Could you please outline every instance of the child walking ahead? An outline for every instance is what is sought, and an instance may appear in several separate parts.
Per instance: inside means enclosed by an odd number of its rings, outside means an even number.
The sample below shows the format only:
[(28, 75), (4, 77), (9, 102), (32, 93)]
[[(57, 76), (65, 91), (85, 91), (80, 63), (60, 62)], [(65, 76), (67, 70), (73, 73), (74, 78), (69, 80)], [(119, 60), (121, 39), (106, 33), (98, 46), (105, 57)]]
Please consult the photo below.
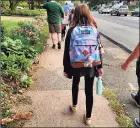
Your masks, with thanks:
[(78, 5), (75, 9), (73, 20), (73, 24), (74, 26), (69, 29), (66, 37), (65, 44), (64, 56), (63, 60), (64, 72), (64, 76), (68, 78), (72, 78), (72, 103), (71, 107), (72, 111), (76, 111), (77, 110), (78, 100), (78, 93), (79, 87), (80, 77), (84, 76), (85, 80), (85, 86), (86, 104), (86, 108), (85, 121), (87, 125), (91, 125), (91, 118), (93, 103), (93, 85), (95, 76), (100, 76), (103, 74), (102, 65), (102, 59), (100, 49), (101, 49), (100, 38), (98, 33), (96, 24), (90, 11), (87, 5), (85, 4), (80, 4), (82, 5)]

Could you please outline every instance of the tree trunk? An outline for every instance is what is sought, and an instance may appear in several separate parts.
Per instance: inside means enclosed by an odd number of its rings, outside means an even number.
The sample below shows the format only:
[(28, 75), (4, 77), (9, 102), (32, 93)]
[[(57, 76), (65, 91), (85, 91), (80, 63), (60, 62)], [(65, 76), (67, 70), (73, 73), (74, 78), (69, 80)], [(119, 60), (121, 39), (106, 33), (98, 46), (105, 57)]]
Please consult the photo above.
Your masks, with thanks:
[(17, 1), (13, 0), (9, 0), (9, 5), (10, 3), (9, 7), (11, 10), (15, 10), (16, 7), (21, 0), (15, 0)]
[(29, 5), (28, 3), (29, 7), (29, 11), (31, 8), (30, 3)]
[(31, 6), (31, 10), (34, 10), (34, 3), (32, 3)]
[(14, 9), (13, 6), (13, 1), (9, 0), (9, 5), (10, 3), (9, 8), (9, 9), (13, 10)]
[(29, 8), (30, 10), (34, 10), (34, 0), (28, 0)]

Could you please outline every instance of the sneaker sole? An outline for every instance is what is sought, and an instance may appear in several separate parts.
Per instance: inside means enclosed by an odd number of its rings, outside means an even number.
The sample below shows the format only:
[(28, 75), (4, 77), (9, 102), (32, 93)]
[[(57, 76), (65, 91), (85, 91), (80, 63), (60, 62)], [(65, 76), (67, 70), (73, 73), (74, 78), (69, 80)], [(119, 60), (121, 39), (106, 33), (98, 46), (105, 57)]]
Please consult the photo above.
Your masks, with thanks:
[(58, 48), (59, 49), (61, 49), (61, 45), (59, 43)]
[(140, 104), (139, 106), (135, 100), (131, 94), (131, 96), (132, 98), (136, 105), (136, 106), (140, 108)]
[(134, 121), (136, 126), (139, 128), (140, 126), (137, 124), (136, 119)]
[(57, 48), (55, 47), (57, 46), (52, 46), (53, 49)]
[(91, 126), (91, 119), (89, 119), (90, 121), (90, 123), (87, 122), (87, 119), (85, 114), (84, 116), (85, 120), (85, 123), (87, 126)]
[(73, 112), (77, 112), (77, 107), (75, 111), (72, 107), (72, 106), (71, 104), (70, 108), (72, 111)]

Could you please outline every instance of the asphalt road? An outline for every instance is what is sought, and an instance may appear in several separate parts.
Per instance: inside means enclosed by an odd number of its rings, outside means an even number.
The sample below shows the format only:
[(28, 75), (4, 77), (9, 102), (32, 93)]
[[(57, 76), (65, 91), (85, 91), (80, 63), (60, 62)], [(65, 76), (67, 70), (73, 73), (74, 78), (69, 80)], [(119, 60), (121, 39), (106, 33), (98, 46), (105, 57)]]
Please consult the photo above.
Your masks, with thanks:
[(109, 21), (110, 22), (116, 23), (119, 24), (130, 27), (134, 28), (139, 29), (139, 17), (133, 16), (127, 15), (129, 16), (122, 16), (124, 15), (120, 16), (117, 16), (113, 15), (115, 16), (110, 16), (110, 14), (98, 14), (98, 12), (93, 12), (93, 15), (98, 18)]
[(99, 31), (108, 37), (112, 39), (116, 42), (122, 45), (128, 49), (128, 50), (132, 51), (135, 47), (139, 41), (139, 17), (126, 16), (128, 17), (123, 16), (117, 17), (119, 16), (111, 16), (108, 14), (98, 14), (98, 12), (92, 12), (92, 13), (95, 18), (96, 22), (97, 22)]

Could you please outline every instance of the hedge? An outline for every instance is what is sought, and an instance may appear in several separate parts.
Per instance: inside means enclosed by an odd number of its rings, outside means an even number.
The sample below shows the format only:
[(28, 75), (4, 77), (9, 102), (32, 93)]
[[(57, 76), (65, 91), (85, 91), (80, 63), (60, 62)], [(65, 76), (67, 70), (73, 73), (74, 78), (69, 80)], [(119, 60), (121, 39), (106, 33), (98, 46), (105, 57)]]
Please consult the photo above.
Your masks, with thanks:
[[(46, 42), (46, 38), (48, 34), (48, 25), (45, 19), (38, 17), (33, 23), (29, 22), (17, 22), (9, 21), (8, 20), (9, 24), (4, 21), (4, 25), (2, 25), (6, 27), (5, 31), (9, 34), (4, 35), (4, 39), (1, 43), (1, 55), (0, 53), (1, 59), (1, 95), (0, 93), (1, 100), (2, 118), (1, 122), (2, 126), (9, 127), (18, 127), (16, 123), (19, 120), (22, 120), (19, 118), (18, 120), (13, 117), (20, 113), (17, 113), (13, 112), (12, 109), (13, 104), (18, 103), (17, 99), (12, 99), (12, 97), (19, 98), (15, 96), (19, 96), (22, 92), (22, 89), (27, 89), (32, 83), (33, 82), (31, 76), (30, 78), (30, 73), (32, 65), (36, 60), (38, 56), (43, 50), (45, 46)], [(34, 32), (37, 37), (38, 35), (39, 40), (34, 40), (34, 42), (32, 42), (32, 35), (34, 35)], [(23, 41), (28, 38), (28, 44), (25, 44)], [(10, 27), (9, 25), (10, 23), (14, 24), (14, 27)], [(5, 37), (9, 35), (11, 37)], [(15, 30), (14, 35), (13, 34), (13, 30), (14, 32)], [(23, 40), (19, 39), (22, 38)], [(6, 28), (9, 27), (9, 29)], [(15, 32), (18, 31), (17, 33)], [(17, 37), (19, 38), (14, 38)]]
[(42, 9), (38, 10), (37, 9), (33, 10), (25, 9), (19, 9), (11, 11), (11, 10), (6, 9), (4, 10), (0, 13), (4, 16), (18, 15), (23, 16), (37, 16), (42, 15), (46, 13), (46, 10)]

